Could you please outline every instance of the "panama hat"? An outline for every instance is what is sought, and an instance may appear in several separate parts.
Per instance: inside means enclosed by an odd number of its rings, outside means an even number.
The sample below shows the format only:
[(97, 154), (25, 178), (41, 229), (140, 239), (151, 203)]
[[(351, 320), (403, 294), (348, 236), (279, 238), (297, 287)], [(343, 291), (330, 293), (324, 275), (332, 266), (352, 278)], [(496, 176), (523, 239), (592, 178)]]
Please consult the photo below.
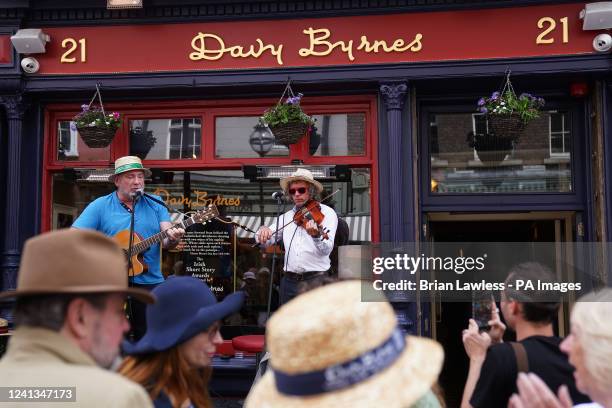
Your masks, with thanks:
[(244, 298), (244, 292), (236, 292), (225, 297), (222, 302), (217, 302), (216, 298), (209, 287), (199, 279), (189, 276), (171, 276), (151, 292), (158, 298), (156, 304), (148, 306), (146, 312), (147, 332), (137, 343), (123, 342), (123, 351), (128, 354), (140, 354), (163, 351), (171, 348), (186, 341), (209, 328), (213, 323), (239, 310), (243, 304)]
[(363, 290), (373, 290), (369, 284), (354, 280), (335, 283), (304, 293), (286, 304), (273, 315), (267, 326), (266, 343), (271, 356), (269, 368), (247, 397), (245, 408), (364, 407), (407, 408), (426, 394), (438, 377), (443, 361), (443, 348), (436, 342), (429, 339), (404, 335), (398, 327), (396, 315), (391, 305), (382, 298), (376, 302), (365, 302), (361, 300)]
[(303, 181), (309, 183), (314, 186), (317, 191), (317, 193), (321, 193), (323, 190), (323, 185), (319, 182), (315, 180), (311, 172), (307, 169), (302, 168), (298, 168), (292, 175), (284, 178), (280, 180), (280, 186), (285, 192), (288, 191), (290, 184), (296, 181)]
[(147, 291), (142, 289), (128, 288), (127, 271), (125, 255), (118, 245), (110, 238), (99, 232), (91, 230), (62, 229), (45, 233), (29, 239), (25, 242), (19, 270), (16, 290), (0, 293), (0, 298), (16, 297), (34, 295), (65, 294), (77, 294), (113, 292), (129, 294), (144, 302), (153, 303), (155, 298)]
[(118, 158), (115, 162), (115, 173), (109, 176), (109, 181), (113, 182), (115, 177), (120, 174), (131, 171), (138, 170), (144, 171), (146, 177), (150, 177), (152, 172), (148, 169), (143, 167), (142, 161), (139, 157), (135, 156), (123, 156), (125, 157)]

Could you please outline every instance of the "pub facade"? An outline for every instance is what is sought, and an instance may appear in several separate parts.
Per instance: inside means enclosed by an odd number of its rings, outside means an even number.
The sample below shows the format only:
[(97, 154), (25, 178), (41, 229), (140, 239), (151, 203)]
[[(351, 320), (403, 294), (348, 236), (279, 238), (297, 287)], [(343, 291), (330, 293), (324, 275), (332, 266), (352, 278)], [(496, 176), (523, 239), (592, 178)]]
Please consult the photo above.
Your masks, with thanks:
[[(594, 50), (594, 38), (609, 28), (584, 29), (586, 3), (562, 1), (336, 1), (144, 1), (143, 8), (109, 9), (105, 1), (86, 0), (75, 6), (71, 1), (4, 1), (0, 10), (0, 103), (4, 108), (0, 130), (0, 176), (2, 180), (2, 290), (15, 288), (22, 243), (35, 234), (69, 226), (90, 201), (115, 189), (106, 179), (116, 157), (138, 155), (153, 172), (145, 190), (161, 197), (178, 221), (215, 203), (223, 220), (190, 229), (181, 246), (161, 254), (163, 274), (190, 274), (206, 281), (220, 298), (236, 290), (246, 290), (250, 298), (241, 314), (230, 319), (226, 336), (263, 332), (268, 313), (274, 310), (266, 289), (282, 269), (270, 270), (274, 251), (262, 252), (252, 246), (254, 229), (272, 222), (277, 206), (271, 194), (278, 189), (278, 180), (297, 166), (306, 166), (323, 182), (329, 202), (349, 226), (349, 245), (377, 242), (468, 241), (570, 242), (610, 241), (612, 148), (610, 54)], [(517, 93), (528, 92), (546, 100), (541, 113), (510, 146), (476, 149), (473, 137), (486, 133), (489, 125), (476, 104), (480, 98), (502, 90), (508, 79)], [(278, 103), (288, 84), (301, 97), (302, 108), (316, 119), (315, 126), (295, 144), (263, 143), (258, 123), (264, 111)], [(426, 302), (395, 305), (405, 330), (441, 340), (450, 355), (458, 350), (451, 337), (469, 316), (467, 311)], [(121, 126), (106, 147), (91, 147), (74, 126), (73, 117), (92, 102), (121, 115)], [(10, 38), (31, 29), (44, 51), (17, 50)], [(601, 268), (600, 279), (607, 283), (606, 268)]]

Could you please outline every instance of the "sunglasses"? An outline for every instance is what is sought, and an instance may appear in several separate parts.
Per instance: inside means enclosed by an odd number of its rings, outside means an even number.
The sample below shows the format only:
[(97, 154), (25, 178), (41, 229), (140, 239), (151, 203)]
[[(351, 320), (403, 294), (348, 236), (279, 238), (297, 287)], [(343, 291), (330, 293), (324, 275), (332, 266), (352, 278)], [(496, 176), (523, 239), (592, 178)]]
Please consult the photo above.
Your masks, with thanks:
[(300, 187), (296, 189), (292, 188), (288, 190), (289, 194), (293, 196), (293, 195), (297, 194), (295, 193), (303, 194), (308, 190), (304, 187)]

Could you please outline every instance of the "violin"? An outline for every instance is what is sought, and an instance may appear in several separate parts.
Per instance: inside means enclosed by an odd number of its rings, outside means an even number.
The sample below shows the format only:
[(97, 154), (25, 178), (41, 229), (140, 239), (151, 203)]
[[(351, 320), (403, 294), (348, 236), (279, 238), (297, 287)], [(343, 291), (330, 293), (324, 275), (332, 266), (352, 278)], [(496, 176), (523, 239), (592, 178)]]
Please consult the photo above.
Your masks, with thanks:
[(296, 212), (293, 217), (293, 221), (299, 226), (306, 228), (309, 221), (314, 221), (318, 228), (319, 233), (324, 240), (329, 239), (328, 234), (329, 230), (325, 229), (322, 225), (325, 216), (324, 215), (321, 210), (321, 206), (319, 202), (313, 199), (309, 199), (311, 200), (306, 201), (302, 207), (298, 210)]

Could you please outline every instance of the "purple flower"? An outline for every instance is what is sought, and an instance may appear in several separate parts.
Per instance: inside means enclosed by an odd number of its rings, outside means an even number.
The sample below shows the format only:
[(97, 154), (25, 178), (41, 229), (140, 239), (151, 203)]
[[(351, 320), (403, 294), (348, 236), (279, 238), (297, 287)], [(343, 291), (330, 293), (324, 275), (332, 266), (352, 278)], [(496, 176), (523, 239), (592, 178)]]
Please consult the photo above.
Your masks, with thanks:
[(82, 111), (85, 112), (89, 111), (89, 105), (85, 104), (83, 104), (82, 106), (81, 104)]
[(499, 98), (500, 97), (500, 93), (496, 91), (497, 92), (493, 92), (491, 96), (492, 97), (490, 98), (495, 100)]
[(487, 113), (488, 111), (488, 109), (484, 106), (483, 105), (480, 109), (480, 112), (483, 113)]
[(528, 93), (522, 93), (519, 98), (521, 99), (524, 98), (532, 98), (532, 95)]
[(480, 98), (478, 102), (478, 106), (482, 106), (485, 105), (486, 102), (484, 98)]
[(120, 115), (118, 112), (113, 112), (112, 114), (115, 119), (119, 119)]

